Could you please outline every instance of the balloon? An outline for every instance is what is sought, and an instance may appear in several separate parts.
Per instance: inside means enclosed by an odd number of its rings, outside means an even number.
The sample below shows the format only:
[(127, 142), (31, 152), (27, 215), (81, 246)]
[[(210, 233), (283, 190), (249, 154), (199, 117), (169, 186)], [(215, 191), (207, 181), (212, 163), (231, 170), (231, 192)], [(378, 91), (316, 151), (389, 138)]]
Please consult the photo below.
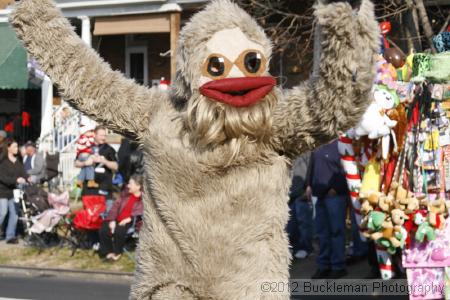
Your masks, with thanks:
[(386, 49), (385, 50), (384, 55), (383, 55), (387, 62), (391, 63), (395, 68), (401, 68), (405, 63), (405, 58), (402, 53), (398, 50), (394, 48), (388, 48)]

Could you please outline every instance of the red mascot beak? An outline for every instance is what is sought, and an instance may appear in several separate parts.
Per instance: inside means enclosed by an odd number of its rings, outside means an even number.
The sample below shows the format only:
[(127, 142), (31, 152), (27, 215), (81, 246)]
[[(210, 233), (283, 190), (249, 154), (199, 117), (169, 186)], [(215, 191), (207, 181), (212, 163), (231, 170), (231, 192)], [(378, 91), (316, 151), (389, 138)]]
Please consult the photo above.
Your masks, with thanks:
[(200, 93), (207, 97), (226, 104), (236, 107), (245, 107), (253, 105), (265, 97), (273, 88), (276, 84), (276, 80), (272, 77), (242, 77), (240, 78), (228, 78), (210, 81), (200, 87)]

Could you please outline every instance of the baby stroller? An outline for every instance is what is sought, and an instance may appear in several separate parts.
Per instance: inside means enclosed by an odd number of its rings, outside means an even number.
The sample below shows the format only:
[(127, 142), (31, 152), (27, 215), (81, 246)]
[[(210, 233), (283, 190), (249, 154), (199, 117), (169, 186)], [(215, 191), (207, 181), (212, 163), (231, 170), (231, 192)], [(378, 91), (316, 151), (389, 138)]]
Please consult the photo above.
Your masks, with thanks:
[(102, 215), (106, 210), (106, 197), (99, 195), (86, 195), (82, 197), (83, 209), (76, 212), (70, 225), (70, 229), (72, 249), (72, 254), (73, 256), (78, 248), (87, 249), (91, 248), (93, 245), (91, 240), (89, 240), (90, 234), (96, 234), (101, 226), (103, 221)]
[(39, 248), (44, 247), (51, 246), (53, 241), (59, 244), (59, 238), (57, 232), (58, 225), (63, 217), (68, 214), (70, 210), (69, 201), (69, 196), (68, 192), (65, 192), (60, 195), (58, 195), (51, 193), (48, 196), (48, 203), (52, 207), (37, 215), (30, 218), (33, 224), (30, 229), (31, 238), (29, 240), (30, 245), (34, 241)]
[(41, 213), (50, 208), (50, 206), (47, 200), (48, 194), (42, 189), (35, 185), (20, 185), (16, 191), (16, 198), (19, 202), (21, 207), (21, 219), (23, 224), (24, 230), (26, 236), (31, 236), (31, 232), (30, 230), (33, 224), (31, 218)]

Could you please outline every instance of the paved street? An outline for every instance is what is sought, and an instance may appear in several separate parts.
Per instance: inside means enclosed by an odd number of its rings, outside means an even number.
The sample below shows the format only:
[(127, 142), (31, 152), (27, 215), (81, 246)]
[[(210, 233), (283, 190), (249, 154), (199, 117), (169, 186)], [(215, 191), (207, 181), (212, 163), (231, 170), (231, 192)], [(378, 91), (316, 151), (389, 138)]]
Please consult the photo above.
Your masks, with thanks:
[[(119, 300), (127, 299), (129, 291), (129, 282), (116, 280), (115, 282), (99, 281), (94, 281), (89, 278), (78, 279), (70, 278), (58, 278), (54, 276), (34, 276), (27, 277), (15, 275), (0, 274), (0, 300), (12, 300), (16, 299), (25, 300), (31, 299), (40, 300), (81, 300)], [(315, 256), (311, 256), (307, 259), (302, 261), (294, 261), (291, 271), (291, 279), (306, 279), (310, 277), (315, 270)], [(407, 297), (367, 296), (357, 295), (359, 296), (335, 296), (331, 297), (321, 296), (308, 297), (300, 296), (292, 297), (292, 299), (336, 299), (349, 300), (353, 299), (357, 300), (370, 299), (407, 299)], [(349, 274), (346, 278), (350, 279), (363, 278), (367, 273), (367, 263), (363, 261), (348, 268)]]
[[(290, 271), (291, 279), (309, 279), (313, 274), (316, 270), (316, 257), (314, 254), (303, 260), (294, 260)], [(290, 298), (294, 300), (300, 299), (304, 300), (308, 299), (315, 300), (325, 299), (348, 300), (382, 299), (391, 300), (406, 300), (409, 298), (406, 296), (373, 296), (359, 295), (351, 296), (345, 295), (347, 296), (312, 296), (308, 297), (302, 296), (297, 296)], [(348, 274), (344, 279), (360, 279), (365, 278), (368, 274), (369, 269), (368, 264), (366, 260), (360, 262), (350, 266), (347, 268)]]
[(119, 282), (109, 283), (102, 281), (89, 281), (89, 277), (84, 280), (68, 278), (44, 277), (33, 277), (11, 276), (3, 274), (0, 277), (0, 300), (5, 299), (14, 299), (27, 300), (29, 299), (42, 300), (122, 300), (127, 299), (129, 291), (129, 283), (121, 283)]

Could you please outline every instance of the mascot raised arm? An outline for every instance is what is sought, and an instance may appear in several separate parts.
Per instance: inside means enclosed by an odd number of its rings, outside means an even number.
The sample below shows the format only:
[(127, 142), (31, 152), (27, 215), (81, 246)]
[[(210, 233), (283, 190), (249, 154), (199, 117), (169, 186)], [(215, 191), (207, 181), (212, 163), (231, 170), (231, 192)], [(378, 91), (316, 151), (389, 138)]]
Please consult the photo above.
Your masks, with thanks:
[(322, 29), (322, 50), (319, 75), (290, 90), (279, 89), (269, 71), (272, 44), (260, 26), (244, 11), (229, 0), (213, 0), (201, 11), (193, 16), (181, 31), (177, 51), (177, 74), (170, 92), (141, 86), (109, 67), (95, 51), (84, 44), (51, 0), (21, 0), (12, 13), (10, 21), (24, 45), (58, 87), (63, 97), (79, 110), (118, 133), (133, 137), (142, 145), (146, 161), (146, 180), (144, 198), (144, 224), (140, 233), (137, 268), (129, 299), (219, 299), (224, 300), (289, 299), (288, 293), (270, 293), (261, 288), (261, 282), (286, 282), (289, 277), (290, 254), (285, 227), (288, 217), (289, 162), (299, 154), (336, 138), (338, 133), (356, 125), (369, 103), (380, 36), (371, 1), (363, 0), (357, 12), (348, 3), (316, 4), (315, 16)]

